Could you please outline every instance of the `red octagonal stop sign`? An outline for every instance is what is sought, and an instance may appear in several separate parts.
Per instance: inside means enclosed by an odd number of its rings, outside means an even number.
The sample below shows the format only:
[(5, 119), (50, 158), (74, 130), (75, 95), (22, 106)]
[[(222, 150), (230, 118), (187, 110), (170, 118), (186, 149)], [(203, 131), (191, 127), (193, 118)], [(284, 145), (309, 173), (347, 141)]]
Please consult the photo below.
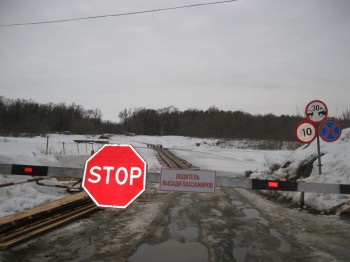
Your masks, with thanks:
[(145, 189), (146, 181), (146, 172), (147, 166), (144, 160), (135, 150), (131, 145), (105, 145), (86, 161), (82, 186), (96, 204), (97, 205), (103, 207), (108, 207), (125, 208), (135, 200), (138, 196), (142, 194)]

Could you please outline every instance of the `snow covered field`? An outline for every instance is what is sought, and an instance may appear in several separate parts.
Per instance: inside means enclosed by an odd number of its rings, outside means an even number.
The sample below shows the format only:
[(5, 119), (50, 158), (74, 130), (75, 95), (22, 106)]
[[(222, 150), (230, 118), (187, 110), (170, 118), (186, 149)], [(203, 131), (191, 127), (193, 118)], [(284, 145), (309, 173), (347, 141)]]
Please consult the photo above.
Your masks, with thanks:
[[(147, 144), (161, 144), (165, 147), (169, 148), (176, 154), (202, 169), (216, 171), (218, 176), (245, 176), (245, 171), (253, 171), (253, 177), (268, 178), (267, 171), (273, 163), (283, 165), (290, 161), (288, 167), (279, 169), (272, 174), (273, 178), (285, 179), (287, 175), (291, 177), (302, 161), (316, 155), (316, 141), (307, 147), (303, 146), (293, 152), (286, 150), (271, 151), (267, 150), (240, 149), (245, 141), (231, 141), (223, 143), (216, 139), (206, 139), (172, 136), (155, 137), (147, 136), (134, 136), (134, 137), (114, 135), (109, 138), (109, 143), (124, 144), (132, 144), (135, 148), (147, 161), (149, 171), (159, 172), (161, 167), (153, 150), (147, 147)], [(98, 136), (67, 135), (50, 134), (47, 147), (47, 137), (20, 138), (8, 137), (0, 137), (0, 164), (25, 164), (70, 167), (83, 167), (92, 150), (97, 151), (98, 144), (76, 144), (73, 140), (98, 139)], [(349, 144), (350, 136), (350, 129), (345, 129), (340, 140), (333, 143), (321, 143), (321, 151), (325, 154), (322, 158), (323, 170), (323, 176), (318, 175), (317, 160), (313, 165), (313, 169), (310, 177), (304, 179), (304, 181), (314, 182), (350, 184), (350, 169), (349, 158), (350, 148)], [(64, 189), (38, 186), (34, 182), (13, 186), (0, 188), (0, 216), (4, 216), (12, 213), (60, 198), (67, 194)], [(306, 204), (322, 209), (349, 199), (347, 195), (306, 194)], [(0, 184), (8, 182), (25, 180), (29, 177), (2, 174), (0, 178)], [(298, 193), (287, 193), (287, 195), (297, 200)], [(45, 183), (61, 183), (53, 180), (45, 180)], [(46, 156), (46, 147), (49, 151)]]

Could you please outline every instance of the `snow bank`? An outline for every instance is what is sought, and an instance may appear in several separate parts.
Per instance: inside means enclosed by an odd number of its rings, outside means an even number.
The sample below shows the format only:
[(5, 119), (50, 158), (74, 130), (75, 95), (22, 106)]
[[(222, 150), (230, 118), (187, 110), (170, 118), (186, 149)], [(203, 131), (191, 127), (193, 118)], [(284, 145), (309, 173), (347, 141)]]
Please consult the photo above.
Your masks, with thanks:
[[(257, 172), (251, 175), (251, 178), (290, 180), (318, 183), (350, 184), (350, 128), (343, 130), (342, 134), (339, 140), (331, 143), (328, 143), (321, 140), (320, 146), (321, 150), (322, 175), (319, 174), (319, 170), (317, 156), (317, 142), (315, 141), (308, 145), (304, 145), (296, 150), (292, 153), (280, 163), (281, 167), (272, 173), (264, 172)], [(305, 203), (319, 210), (323, 210), (350, 199), (350, 195), (343, 195), (311, 193), (305, 193)], [(308, 159), (310, 162), (310, 169), (312, 168), (311, 173), (307, 176), (302, 171), (303, 164), (306, 164)], [(284, 195), (291, 198), (295, 201), (299, 201), (300, 193), (285, 192)], [(303, 169), (307, 169), (307, 165), (305, 165)]]
[[(27, 209), (44, 204), (63, 197), (69, 195), (65, 189), (52, 187), (40, 186), (33, 182), (28, 183), (5, 187), (0, 188), (0, 217), (8, 215)], [(14, 176), (0, 175), (0, 184), (8, 183), (13, 182), (25, 181), (30, 178), (27, 176)], [(46, 184), (64, 184), (54, 179), (47, 180), (39, 181)]]

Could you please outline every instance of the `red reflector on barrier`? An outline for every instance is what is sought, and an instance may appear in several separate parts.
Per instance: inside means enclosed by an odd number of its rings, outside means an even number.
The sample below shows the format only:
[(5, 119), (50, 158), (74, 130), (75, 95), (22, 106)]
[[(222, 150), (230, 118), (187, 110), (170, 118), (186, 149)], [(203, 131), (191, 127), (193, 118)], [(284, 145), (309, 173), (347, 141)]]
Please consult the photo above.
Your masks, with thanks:
[(24, 170), (25, 173), (32, 173), (33, 171), (32, 167), (25, 167)]
[(278, 188), (278, 182), (268, 182), (268, 187), (273, 188)]

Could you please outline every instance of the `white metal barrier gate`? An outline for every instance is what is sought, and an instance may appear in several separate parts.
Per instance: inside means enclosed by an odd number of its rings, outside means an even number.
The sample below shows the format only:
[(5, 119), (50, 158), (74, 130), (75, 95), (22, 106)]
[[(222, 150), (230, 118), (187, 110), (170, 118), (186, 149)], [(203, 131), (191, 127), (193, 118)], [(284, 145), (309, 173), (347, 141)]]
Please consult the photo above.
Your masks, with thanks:
[[(245, 189), (262, 190), (288, 191), (317, 193), (340, 194), (350, 194), (350, 184), (334, 184), (318, 183), (296, 182), (273, 180), (266, 180), (252, 179), (233, 177), (216, 177), (216, 186), (219, 187), (243, 188)], [(60, 177), (83, 178), (84, 170), (83, 168), (75, 168), (53, 167), (46, 166), (22, 165), (0, 164), (0, 174), (24, 175), (35, 176)], [(151, 172), (147, 172), (147, 183), (160, 183), (160, 173)]]

